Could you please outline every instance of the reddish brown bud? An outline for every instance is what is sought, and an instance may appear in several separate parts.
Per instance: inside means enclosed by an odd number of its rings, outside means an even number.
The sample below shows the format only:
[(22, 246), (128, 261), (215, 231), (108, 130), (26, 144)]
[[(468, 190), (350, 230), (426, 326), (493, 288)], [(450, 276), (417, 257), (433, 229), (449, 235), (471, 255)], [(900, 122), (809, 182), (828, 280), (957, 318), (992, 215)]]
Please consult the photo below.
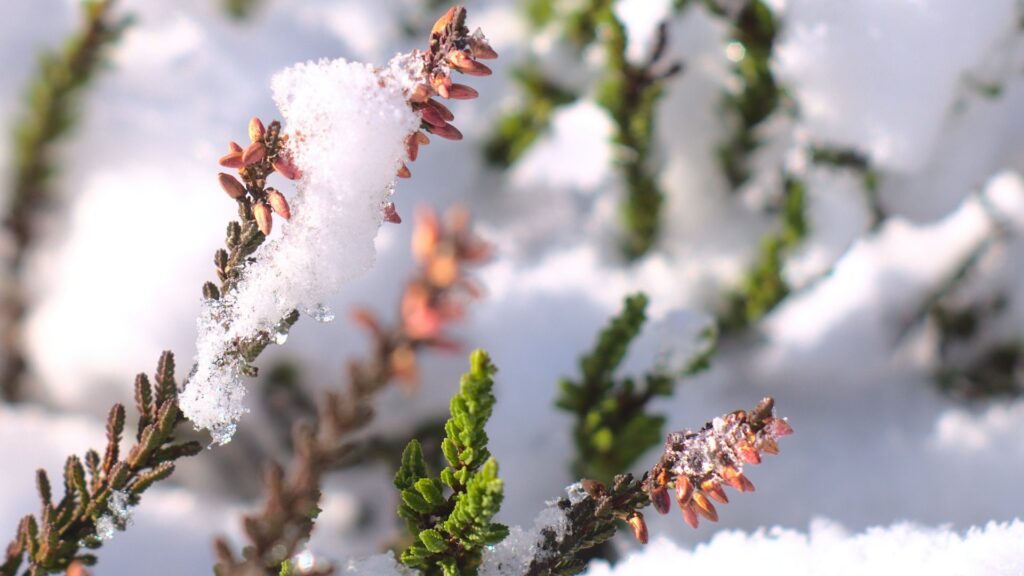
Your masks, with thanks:
[(430, 143), (430, 139), (426, 134), (421, 131), (418, 131), (413, 134), (420, 145), (426, 145)]
[(218, 178), (219, 183), (226, 193), (233, 199), (238, 199), (242, 197), (246, 194), (246, 187), (234, 177), (225, 173), (219, 173)]
[(459, 130), (451, 124), (446, 123), (442, 126), (427, 126), (426, 130), (436, 135), (446, 139), (457, 141), (462, 140), (463, 136)]
[(724, 482), (740, 492), (754, 491), (753, 485), (740, 471), (733, 467), (729, 466), (724, 466), (720, 472)]
[(786, 420), (779, 418), (771, 418), (770, 422), (767, 423), (767, 429), (770, 434), (775, 437), (781, 437), (793, 434), (793, 430)]
[(251, 119), (248, 126), (248, 132), (251, 143), (262, 142), (265, 136), (266, 130), (262, 122), (259, 118), (254, 116)]
[(266, 146), (261, 142), (254, 142), (246, 148), (242, 155), (242, 162), (247, 166), (259, 163), (263, 161), (266, 155)]
[(728, 503), (728, 498), (725, 492), (717, 482), (713, 480), (707, 480), (701, 483), (701, 490), (711, 498), (723, 504)]
[(650, 496), (651, 501), (656, 511), (661, 514), (667, 514), (670, 509), (670, 499), (667, 490), (663, 487), (658, 487), (651, 491)]
[(293, 163), (289, 157), (279, 153), (272, 161), (272, 165), (274, 170), (286, 178), (292, 180), (296, 180), (302, 178), (302, 173)]
[(696, 529), (699, 525), (699, 519), (696, 512), (695, 512), (692, 504), (688, 504), (681, 507), (682, 514), (685, 522), (693, 528)]
[(272, 230), (273, 221), (270, 207), (262, 203), (258, 203), (253, 206), (253, 214), (256, 222), (259, 229), (265, 236), (269, 236)]
[(499, 58), (496, 52), (486, 41), (481, 38), (475, 38), (470, 40), (470, 47), (472, 55), (474, 58), (487, 60)]
[(582, 488), (586, 494), (592, 498), (601, 498), (606, 492), (606, 487), (601, 482), (591, 479), (582, 479), (580, 482)]
[(234, 141), (230, 141), (228, 145), (228, 148), (229, 152), (241, 152), (244, 150), (243, 149), (238, 143)]
[(675, 497), (679, 505), (682, 506), (686, 505), (690, 500), (694, 491), (693, 485), (687, 476), (683, 475), (679, 475), (675, 481)]
[(487, 76), (492, 74), (491, 69), (485, 65), (474, 60), (470, 57), (460, 50), (453, 50), (448, 53), (448, 61), (455, 69), (465, 74), (475, 76)]
[(741, 459), (748, 463), (756, 465), (761, 463), (760, 454), (752, 445), (745, 441), (740, 441), (735, 443), (734, 448)]
[(472, 99), (476, 98), (480, 95), (476, 90), (469, 86), (461, 84), (451, 84), (448, 88), (448, 94), (445, 98), (458, 99)]
[(488, 76), (492, 74), (492, 70), (487, 66), (474, 60), (466, 58), (458, 65), (454, 66), (458, 71), (471, 76)]
[(271, 208), (278, 214), (286, 220), (289, 220), (291, 216), (290, 208), (284, 196), (278, 190), (269, 187), (266, 191), (267, 201)]
[(713, 505), (702, 492), (696, 491), (693, 495), (692, 501), (694, 510), (699, 513), (710, 521), (715, 522), (719, 521), (717, 511)]
[(627, 522), (630, 526), (636, 540), (642, 544), (647, 544), (649, 540), (648, 528), (642, 514), (636, 512), (628, 517)]
[(767, 437), (763, 437), (759, 442), (759, 448), (766, 453), (773, 455), (779, 454), (779, 449), (778, 444), (773, 438)]
[(403, 163), (396, 173), (397, 178), (411, 178), (411, 172), (408, 167)]
[(464, 12), (464, 8), (457, 6), (453, 6), (443, 15), (436, 21), (431, 30), (431, 35), (440, 33), (454, 20), (455, 20), (460, 10)]
[(240, 168), (244, 167), (244, 163), (242, 159), (242, 151), (233, 151), (221, 157), (218, 162), (223, 167), (240, 169)]
[(442, 116), (439, 111), (431, 107), (427, 106), (420, 109), (420, 111), (423, 121), (433, 126), (442, 127), (448, 123), (446, 121)]
[(454, 114), (444, 105), (438, 101), (433, 99), (429, 99), (426, 103), (428, 107), (434, 108), (441, 116), (444, 120), (448, 121), (452, 121), (454, 118)]
[(398, 224), (402, 222), (402, 220), (396, 210), (394, 203), (389, 202), (384, 205), (383, 210), (384, 221), (395, 224)]
[(414, 134), (410, 134), (405, 140), (406, 154), (410, 161), (414, 161), (418, 158), (419, 144), (418, 140)]

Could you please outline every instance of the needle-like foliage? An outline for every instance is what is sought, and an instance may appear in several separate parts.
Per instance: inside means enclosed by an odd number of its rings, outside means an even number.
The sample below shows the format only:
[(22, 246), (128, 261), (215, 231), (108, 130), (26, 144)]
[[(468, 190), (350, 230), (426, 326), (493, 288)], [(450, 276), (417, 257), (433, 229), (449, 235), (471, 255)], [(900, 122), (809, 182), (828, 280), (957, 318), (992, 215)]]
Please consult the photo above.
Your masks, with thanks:
[(398, 512), (416, 541), (402, 553), (401, 562), (428, 575), (440, 574), (451, 576), (476, 574), (484, 547), (500, 542), (508, 533), (506, 526), (490, 521), (500, 508), (503, 496), (503, 483), (498, 477), (498, 465), (487, 449), (488, 439), (485, 428), (494, 406), (493, 379), (496, 370), (485, 351), (477, 350), (470, 356), (471, 370), (462, 377), (459, 393), (451, 400), (451, 416), (445, 426), (446, 434), (441, 447), (448, 464), (438, 476), (429, 476), (420, 445), (415, 439), (408, 444), (394, 482), (402, 495)]

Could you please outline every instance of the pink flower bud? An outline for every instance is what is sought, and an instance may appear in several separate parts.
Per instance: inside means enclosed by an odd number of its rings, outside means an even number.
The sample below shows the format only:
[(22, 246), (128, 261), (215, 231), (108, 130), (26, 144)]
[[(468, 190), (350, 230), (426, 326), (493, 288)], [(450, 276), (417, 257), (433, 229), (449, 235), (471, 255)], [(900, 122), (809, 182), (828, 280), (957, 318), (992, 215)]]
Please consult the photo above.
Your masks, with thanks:
[(265, 136), (266, 130), (262, 122), (259, 118), (254, 116), (251, 119), (248, 126), (248, 132), (251, 142), (255, 143), (258, 142), (262, 142)]
[(290, 208), (284, 196), (278, 190), (269, 187), (266, 192), (267, 198), (267, 202), (274, 212), (278, 214), (286, 220), (289, 220), (291, 216)]
[(219, 173), (218, 178), (219, 183), (224, 190), (231, 198), (236, 199), (243, 197), (246, 193), (246, 189), (244, 185), (238, 181), (235, 177), (225, 173)]

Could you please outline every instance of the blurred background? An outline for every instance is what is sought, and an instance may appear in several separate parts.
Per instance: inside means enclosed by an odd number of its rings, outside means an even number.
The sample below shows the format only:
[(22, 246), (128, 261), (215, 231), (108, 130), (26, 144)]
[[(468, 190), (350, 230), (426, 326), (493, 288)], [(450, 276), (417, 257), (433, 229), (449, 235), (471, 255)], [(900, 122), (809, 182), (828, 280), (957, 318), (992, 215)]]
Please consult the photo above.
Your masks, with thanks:
[[(481, 98), (452, 104), (464, 142), (434, 139), (393, 197), (406, 222), (381, 228), (376, 267), (326, 304), (337, 316), (330, 324), (300, 320), (285, 345), (272, 347), (259, 361), (260, 377), (250, 382), (247, 414), (232, 444), (192, 457), (143, 500), (131, 528), (101, 548), (95, 574), (209, 574), (214, 534), (238, 535), (240, 514), (258, 505), (263, 461), (289, 457), (288, 425), (322, 389), (345, 389), (347, 359), (367, 355), (371, 342), (348, 313), (360, 305), (393, 322), (406, 279), (416, 270), (409, 244), (417, 207), (466, 207), (493, 257), (470, 273), (484, 290), (449, 332), (466, 350), (485, 347), (500, 369), (490, 436), (507, 490), (500, 521), (524, 526), (575, 477), (574, 415), (556, 407), (559, 379), (579, 377), (578, 361), (628, 294), (648, 294), (648, 322), (618, 373), (642, 375), (657, 365), (704, 352), (718, 334), (709, 369), (676, 382), (673, 392), (651, 401), (650, 412), (666, 416), (665, 431), (691, 427), (772, 394), (796, 431), (777, 456), (749, 473), (758, 493), (734, 497), (718, 523), (691, 530), (675, 514), (649, 519), (651, 532), (693, 546), (720, 530), (781, 526), (802, 530), (822, 517), (853, 531), (903, 521), (963, 528), (1024, 515), (1019, 489), (1024, 481), (1024, 355), (1024, 179), (1024, 8), (1018, 0), (966, 3), (953, 0), (467, 0), (470, 27), (483, 29), (498, 53), (493, 76), (473, 82)], [(33, 471), (45, 467), (56, 479), (67, 455), (103, 445), (105, 416), (112, 402), (132, 403), (134, 374), (153, 370), (160, 351), (171, 349), (185, 368), (193, 353), (202, 282), (215, 279), (211, 259), (235, 210), (215, 181), (226, 142), (243, 139), (249, 117), (277, 118), (268, 86), (273, 73), (297, 61), (337, 57), (382, 64), (396, 53), (424, 46), (431, 24), (449, 5), (435, 0), (118, 0), (103, 17), (114, 33), (94, 35), (101, 56), (96, 64), (60, 64), (90, 24), (85, 7), (75, 0), (8, 1), (0, 28), (5, 80), (0, 86), (0, 173), (4, 214), (0, 431), (0, 538), (13, 537), (19, 516), (38, 510)], [(312, 550), (335, 559), (378, 553), (398, 534), (392, 474), (408, 437), (434, 438), (466, 364), (465, 353), (422, 353), (415, 383), (386, 388), (376, 399), (377, 417), (363, 434), (371, 448), (359, 462), (329, 477)], [(657, 459), (657, 446), (629, 466), (640, 473)]]

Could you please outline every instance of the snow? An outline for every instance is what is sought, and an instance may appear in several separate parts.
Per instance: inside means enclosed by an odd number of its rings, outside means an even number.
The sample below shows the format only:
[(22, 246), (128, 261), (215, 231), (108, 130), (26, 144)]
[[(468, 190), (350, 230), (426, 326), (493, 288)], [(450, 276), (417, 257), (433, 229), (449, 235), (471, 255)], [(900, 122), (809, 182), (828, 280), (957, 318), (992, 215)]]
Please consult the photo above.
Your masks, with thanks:
[[(934, 327), (905, 325), (919, 304), (993, 228), (989, 202), (1009, 221), (1012, 236), (991, 253), (968, 286), (972, 293), (1007, 292), (1011, 305), (992, 323), (991, 336), (1020, 338), (1024, 319), (1021, 227), (1024, 198), (1024, 82), (1014, 2), (959, 3), (948, 0), (787, 1), (778, 3), (783, 27), (773, 68), (799, 106), (800, 117), (772, 119), (753, 182), (768, 197), (788, 154), (813, 143), (845, 146), (870, 156), (879, 169), (881, 201), (895, 218), (869, 232), (858, 180), (847, 172), (808, 166), (810, 238), (786, 264), (785, 274), (799, 288), (751, 334), (723, 342), (709, 372), (680, 383), (675, 397), (655, 403), (670, 429), (695, 428), (710, 418), (772, 395), (796, 430), (778, 456), (747, 470), (758, 489), (720, 508), (721, 522), (690, 530), (677, 516), (646, 515), (654, 543), (617, 569), (617, 574), (654, 573), (724, 557), (728, 566), (763, 558), (847, 559), (850, 566), (870, 568), (868, 552), (884, 557), (883, 536), (897, 539), (905, 573), (935, 555), (938, 575), (975, 560), (962, 574), (1020, 570), (1020, 552), (1000, 549), (1001, 542), (1020, 539), (1022, 461), (1017, 437), (1024, 422), (1024, 400), (965, 404), (939, 394), (932, 385)], [(180, 381), (194, 352), (201, 282), (214, 279), (210, 259), (234, 210), (213, 181), (224, 142), (238, 136), (250, 116), (278, 117), (267, 81), (289, 63), (325, 57), (375, 62), (424, 43), (406, 38), (397, 23), (413, 9), (408, 2), (355, 0), (267, 1), (252, 22), (229, 23), (211, 1), (123, 1), (139, 17), (85, 103), (83, 122), (62, 150), (61, 201), (48, 218), (27, 272), (32, 304), (27, 336), (37, 408), (0, 408), (0, 530), (10, 536), (19, 517), (38, 508), (32, 472), (44, 466), (55, 480), (66, 456), (103, 443), (103, 419), (112, 401), (130, 402), (132, 376), (152, 366), (163, 348), (178, 353)], [(731, 85), (725, 26), (698, 5), (670, 23), (669, 57), (684, 60), (687, 70), (669, 81), (656, 121), (667, 230), (655, 253), (631, 265), (614, 253), (619, 188), (606, 143), (609, 123), (590, 95), (556, 113), (553, 128), (509, 174), (485, 168), (476, 150), (499, 112), (517, 101), (507, 72), (550, 37), (531, 38), (513, 1), (494, 0), (470, 6), (470, 23), (484, 28), (500, 55), (493, 76), (475, 84), (482, 97), (451, 106), (467, 139), (426, 146), (394, 199), (403, 215), (420, 203), (468, 205), (498, 257), (476, 276), (488, 294), (470, 307), (456, 335), (462, 343), (487, 348), (499, 367), (498, 403), (488, 430), (507, 490), (500, 522), (530, 527), (547, 500), (573, 480), (566, 471), (573, 454), (570, 418), (552, 408), (557, 378), (577, 374), (576, 362), (626, 294), (642, 289), (650, 295), (651, 331), (633, 346), (625, 373), (639, 374), (665, 343), (654, 327), (681, 309), (689, 321), (670, 329), (685, 350), (749, 262), (776, 219), (728, 191), (714, 153), (729, 129), (720, 94)], [(253, 393), (241, 408), (252, 410), (230, 447), (195, 457), (174, 474), (176, 485), (146, 492), (131, 528), (101, 548), (99, 574), (208, 574), (212, 535), (237, 529), (239, 512), (253, 508), (261, 456), (277, 451), (272, 420)], [(300, 291), (312, 308), (321, 303), (338, 316), (330, 325), (305, 320), (260, 359), (261, 369), (286, 361), (303, 367), (303, 384), (311, 393), (344, 385), (343, 361), (365, 351), (366, 339), (345, 319), (353, 304), (365, 304), (388, 315), (411, 268), (408, 224), (380, 230), (375, 267), (338, 290)], [(393, 465), (383, 464), (331, 477), (323, 523), (311, 547), (319, 557), (359, 559), (388, 543), (394, 523)], [(13, 3), (0, 31), (8, 79), (0, 88), (0, 129), (9, 134), (37, 47), (56, 44), (73, 23), (77, 3), (64, 0)], [(432, 353), (422, 361), (419, 393), (383, 393), (372, 433), (404, 435), (420, 420), (444, 414), (466, 360)], [(631, 55), (644, 43), (665, 3), (619, 2), (630, 17)], [(571, 86), (585, 86), (594, 69), (552, 46), (542, 64)], [(1001, 85), (1000, 94), (985, 97), (969, 87), (980, 80)], [(284, 243), (297, 225), (278, 223), (271, 242)], [(345, 257), (372, 259), (368, 239)], [(253, 291), (250, 305), (278, 310)], [(319, 93), (342, 106), (352, 94)], [(295, 208), (300, 192), (283, 189)]]
[[(561, 542), (571, 530), (568, 518), (556, 502), (551, 502), (536, 516), (532, 530), (525, 530), (518, 526), (511, 527), (508, 536), (501, 542), (485, 549), (479, 572), (480, 576), (518, 576), (527, 573), (532, 560), (545, 558), (545, 554), (551, 553), (540, 550), (539, 545), (544, 542), (544, 533), (550, 533), (554, 538), (554, 542)], [(574, 493), (571, 486), (568, 493)]]
[(630, 555), (613, 569), (603, 562), (594, 563), (587, 572), (588, 576), (603, 576), (681, 574), (711, 574), (727, 569), (731, 573), (784, 574), (788, 576), (825, 575), (833, 576), (870, 574), (882, 576), (920, 573), (938, 576), (981, 574), (996, 576), (1020, 574), (1024, 567), (1024, 557), (1020, 552), (1020, 542), (1024, 534), (1024, 522), (990, 523), (963, 533), (945, 528), (930, 528), (908, 523), (873, 528), (852, 535), (837, 523), (822, 520), (813, 522), (807, 532), (778, 528), (765, 529), (750, 533), (723, 530), (708, 542), (694, 549), (684, 549), (664, 538), (656, 539), (642, 551)]
[(198, 429), (209, 429), (217, 444), (229, 442), (245, 409), (240, 359), (228, 355), (235, 341), (265, 331), (276, 335), (280, 321), (296, 308), (323, 322), (334, 318), (323, 304), (340, 286), (371, 267), (375, 254), (374, 239), (382, 221), (382, 210), (393, 189), (396, 171), (405, 157), (404, 139), (419, 127), (420, 120), (407, 103), (408, 79), (401, 76), (402, 57), (384, 74), (370, 66), (338, 59), (297, 64), (277, 74), (272, 81), (274, 99), (285, 120), (285, 133), (292, 135), (289, 144), (295, 164), (304, 172), (291, 205), (293, 215), (281, 235), (260, 247), (253, 263), (247, 265), (237, 288), (220, 300), (205, 302), (198, 321), (196, 368), (181, 397), (182, 411)]

